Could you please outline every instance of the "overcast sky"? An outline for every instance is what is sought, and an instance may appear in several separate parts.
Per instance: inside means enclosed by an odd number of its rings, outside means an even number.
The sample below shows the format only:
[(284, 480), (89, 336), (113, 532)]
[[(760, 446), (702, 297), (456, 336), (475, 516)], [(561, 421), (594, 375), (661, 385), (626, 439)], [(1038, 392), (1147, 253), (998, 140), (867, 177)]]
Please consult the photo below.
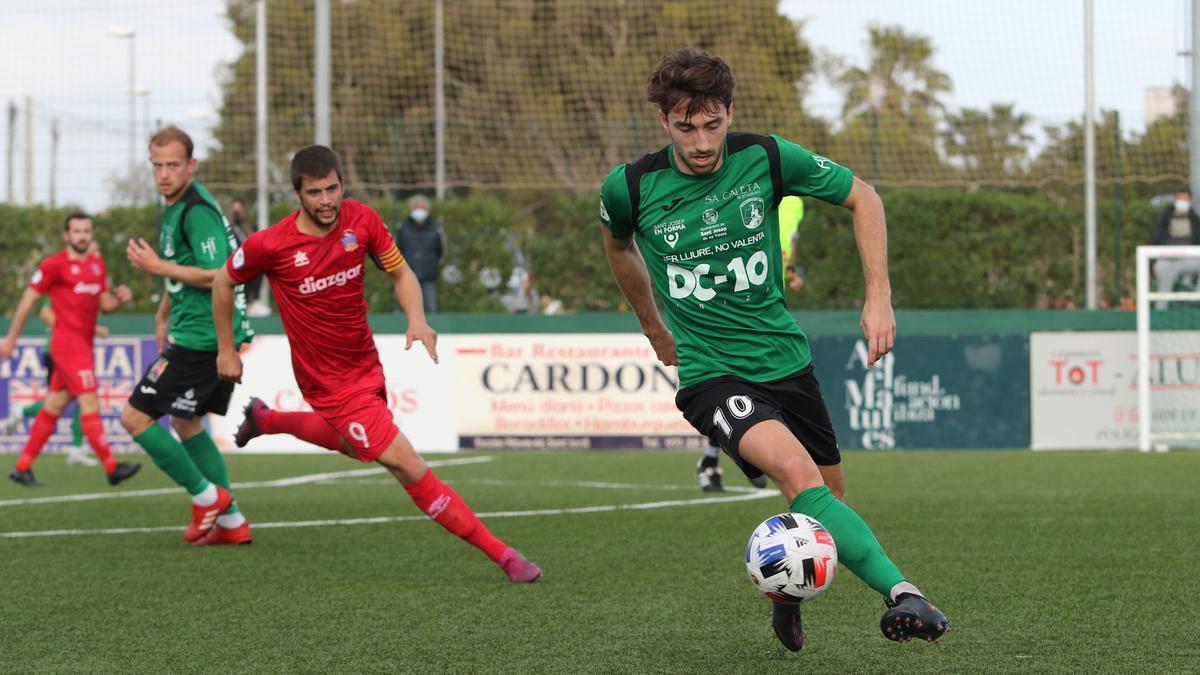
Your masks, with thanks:
[[(203, 157), (219, 103), (218, 69), (238, 56), (241, 45), (230, 36), (220, 0), (0, 0), (0, 56), (7, 70), (0, 82), (0, 103), (23, 106), (26, 95), (34, 100), (34, 200), (45, 204), (49, 196), (49, 120), (57, 117), (61, 136), (56, 200), (98, 209), (108, 204), (107, 178), (125, 167), (128, 155), (129, 40), (108, 35), (107, 27), (133, 27), (137, 84), (149, 90), (150, 118), (177, 122), (193, 132)], [(816, 49), (835, 53), (860, 66), (866, 63), (868, 24), (898, 25), (930, 38), (935, 47), (934, 65), (951, 76), (955, 88), (948, 100), (951, 107), (985, 107), (992, 102), (1009, 102), (1041, 123), (1060, 123), (1083, 113), (1083, 0), (1008, 0), (992, 3), (951, 0), (782, 0), (781, 9), (786, 15), (807, 20), (803, 35)], [(1096, 92), (1099, 107), (1118, 109), (1128, 130), (1143, 128), (1145, 88), (1187, 81), (1187, 60), (1177, 53), (1188, 48), (1188, 0), (1095, 0)], [(818, 79), (806, 104), (813, 113), (834, 119), (841, 107), (841, 93)], [(24, 200), (24, 170), (19, 152), (13, 184), (17, 202)], [(144, 99), (137, 98), (137, 160), (141, 159)], [(7, 167), (0, 160), (0, 199), (7, 198)], [(23, 130), (19, 128), (17, 146), (23, 147)]]

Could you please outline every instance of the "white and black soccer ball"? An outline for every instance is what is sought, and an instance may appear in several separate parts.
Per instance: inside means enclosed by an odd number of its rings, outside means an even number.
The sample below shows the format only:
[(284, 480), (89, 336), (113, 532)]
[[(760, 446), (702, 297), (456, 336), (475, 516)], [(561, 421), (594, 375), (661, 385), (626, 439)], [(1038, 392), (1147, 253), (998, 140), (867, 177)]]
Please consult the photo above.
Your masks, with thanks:
[(756, 527), (748, 543), (746, 553), (746, 566), (751, 581), (759, 591), (777, 602), (794, 603), (813, 599), (828, 589), (834, 578), (837, 566), (837, 551), (833, 538), (821, 523), (807, 515), (795, 513), (783, 513), (768, 518)]

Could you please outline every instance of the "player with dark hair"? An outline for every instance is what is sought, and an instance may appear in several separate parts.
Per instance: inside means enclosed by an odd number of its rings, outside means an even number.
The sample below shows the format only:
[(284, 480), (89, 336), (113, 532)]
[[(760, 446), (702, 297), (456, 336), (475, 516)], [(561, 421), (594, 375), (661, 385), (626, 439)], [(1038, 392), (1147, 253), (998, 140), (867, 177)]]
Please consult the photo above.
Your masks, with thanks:
[[(750, 479), (766, 473), (790, 502), (790, 510), (817, 518), (835, 538), (840, 562), (883, 596), (888, 608), (881, 620), (882, 633), (891, 640), (939, 639), (950, 624), (886, 555), (867, 524), (842, 500), (845, 482), (835, 433), (813, 371), (808, 341), (788, 311), (784, 299), (777, 207), (783, 195), (809, 195), (850, 209), (867, 284), (861, 323), (871, 364), (892, 350), (895, 326), (887, 268), (886, 229), (882, 202), (873, 190), (844, 167), (777, 136), (728, 132), (733, 116), (734, 77), (724, 60), (690, 49), (681, 49), (664, 57), (648, 78), (647, 98), (659, 107), (659, 120), (672, 143), (632, 164), (617, 166), (602, 183), (600, 213), (606, 253), (616, 281), (638, 317), (645, 334), (663, 364), (679, 366), (680, 388), (675, 402), (691, 424), (723, 449)], [(775, 603), (771, 619), (776, 636), (790, 651), (802, 648), (803, 634), (798, 605)], [(657, 290), (671, 325), (663, 323), (652, 295)]]
[[(80, 407), (76, 404), (70, 425), (72, 437), (66, 452), (66, 461), (68, 465), (98, 466), (99, 462), (84, 445), (85, 438), (80, 418), (81, 412)], [(42, 354), (42, 361), (46, 371), (46, 381), (47, 387), (53, 380), (54, 362), (49, 350), (49, 345), (57, 318), (48, 299), (41, 303), (38, 315), (48, 332), (46, 347)], [(10, 416), (0, 423), (0, 427), (5, 435), (13, 435), (26, 421), (35, 417), (45, 404), (45, 396), (42, 399), (23, 407), (10, 408)], [(97, 323), (95, 336), (102, 339), (108, 336), (107, 327)], [(88, 251), (95, 253), (98, 249), (94, 241)]]
[(94, 341), (98, 312), (111, 312), (132, 299), (130, 289), (123, 284), (109, 292), (105, 263), (102, 258), (89, 250), (93, 241), (94, 227), (91, 217), (81, 211), (68, 215), (64, 222), (63, 238), (67, 245), (65, 250), (42, 261), (25, 291), (15, 313), (7, 336), (0, 344), (0, 359), (7, 360), (12, 356), (20, 332), (34, 307), (43, 295), (48, 295), (57, 318), (48, 349), (55, 365), (49, 387), (50, 393), (34, 419), (26, 444), (9, 478), (15, 482), (30, 487), (41, 485), (31, 472), (34, 461), (54, 431), (58, 418), (73, 398), (78, 401), (81, 428), (104, 468), (110, 485), (116, 485), (137, 473), (141, 464), (118, 462), (111, 453), (100, 417), (94, 366)]
[(419, 340), (436, 363), (436, 334), (425, 320), (419, 283), (397, 248), (385, 224), (373, 209), (357, 201), (343, 198), (342, 165), (335, 151), (317, 144), (299, 150), (292, 161), (290, 174), (300, 208), (269, 229), (253, 233), (217, 274), (213, 287), (213, 314), (219, 345), (217, 370), (224, 381), (240, 381), (242, 367), (231, 323), (234, 287), (264, 274), (268, 278), (290, 346), (293, 368), (301, 393), (314, 412), (283, 412), (272, 410), (257, 398), (251, 400), (235, 438), (239, 448), (258, 435), (283, 433), (366, 462), (378, 462), (397, 478), (419, 509), (451, 532), (480, 549), (516, 583), (531, 583), (541, 576), (541, 569), (489, 532), (466, 502), (452, 489), (439, 480), (396, 425), (387, 404), (383, 370), (368, 322), (363, 286), (364, 264), (368, 256), (392, 278), (397, 300), (408, 318), (406, 349)]
[[(233, 392), (233, 383), (219, 380), (216, 371), (217, 340), (212, 323), (211, 288), (217, 270), (238, 244), (214, 197), (194, 177), (196, 168), (191, 137), (179, 128), (170, 125), (154, 134), (149, 143), (149, 158), (156, 184), (165, 202), (160, 227), (158, 252), (143, 239), (130, 240), (126, 255), (135, 268), (164, 278), (165, 291), (156, 316), (156, 335), (161, 356), (148, 369), (134, 391), (122, 416), (122, 425), (161, 470), (190, 495), (192, 517), (183, 539), (196, 545), (252, 543), (250, 527), (233, 498), (225, 460), (201, 421), (206, 413), (225, 415)], [(241, 288), (236, 289), (236, 344), (248, 342), (252, 335), (245, 317), (246, 302)], [(156, 421), (168, 414), (179, 441)]]

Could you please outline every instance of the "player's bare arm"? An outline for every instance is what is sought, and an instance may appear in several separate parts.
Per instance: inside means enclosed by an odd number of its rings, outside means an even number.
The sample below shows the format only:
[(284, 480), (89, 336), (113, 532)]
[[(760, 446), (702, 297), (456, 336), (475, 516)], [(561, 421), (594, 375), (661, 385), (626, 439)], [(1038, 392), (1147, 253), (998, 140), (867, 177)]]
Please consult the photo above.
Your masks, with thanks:
[(107, 313), (113, 312), (121, 306), (131, 301), (132, 297), (131, 290), (125, 285), (119, 285), (111, 291), (104, 292), (100, 297), (100, 308), (102, 312)]
[(15, 312), (7, 335), (0, 345), (0, 359), (6, 360), (11, 357), (16, 345), (17, 339), (34, 306), (42, 299), (43, 294), (27, 286)]
[(189, 286), (200, 288), (211, 288), (216, 270), (190, 266), (179, 265), (162, 259), (154, 248), (141, 238), (130, 239), (126, 252), (129, 262), (137, 269), (154, 275), (166, 277)]
[(891, 292), (887, 261), (887, 233), (883, 204), (877, 193), (868, 184), (856, 177), (849, 195), (843, 205), (853, 212), (855, 237), (863, 268), (866, 291), (860, 327), (868, 344), (868, 367), (893, 349), (896, 330), (896, 322), (891, 300)]
[(663, 321), (655, 303), (648, 271), (633, 238), (619, 239), (613, 237), (607, 227), (602, 226), (606, 255), (616, 281), (622, 293), (633, 309), (645, 334), (662, 364), (670, 366), (678, 365), (674, 337)]
[(437, 334), (428, 324), (424, 312), (420, 284), (406, 263), (389, 272), (393, 280), (397, 300), (405, 314), (408, 322), (406, 350), (410, 348), (414, 342), (419, 341), (424, 345), (431, 359), (438, 364), (438, 357), (436, 348)]
[(39, 311), (38, 316), (45, 326), (52, 330), (56, 322), (56, 315), (51, 306), (47, 303), (43, 303)]
[(234, 292), (236, 284), (224, 268), (220, 267), (215, 270), (215, 277), (212, 284), (212, 306), (214, 326), (218, 345), (217, 365), (218, 377), (240, 383), (243, 368), (235, 340), (233, 326)]
[(166, 346), (169, 327), (169, 321), (171, 306), (170, 294), (164, 293), (161, 300), (155, 316), (155, 333), (157, 348), (159, 353), (164, 353)]

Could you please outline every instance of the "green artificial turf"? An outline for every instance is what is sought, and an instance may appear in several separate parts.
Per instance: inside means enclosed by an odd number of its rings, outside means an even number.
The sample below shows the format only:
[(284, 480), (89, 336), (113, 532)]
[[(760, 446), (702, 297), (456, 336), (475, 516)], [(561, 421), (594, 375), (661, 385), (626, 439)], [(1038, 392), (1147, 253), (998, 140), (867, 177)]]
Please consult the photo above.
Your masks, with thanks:
[[(756, 499), (730, 461), (724, 462), (727, 486), (739, 489), (720, 495), (701, 493), (693, 482), (695, 455), (664, 452), (526, 453), (431, 455), (434, 463), (486, 456), (490, 461), (435, 469), (482, 515), (492, 531), (544, 567), (545, 577), (531, 586), (513, 586), (483, 555), (421, 516), (400, 487), (384, 472), (282, 486), (243, 487), (236, 494), (255, 530), (253, 546), (197, 548), (181, 540), (189, 509), (183, 491), (127, 498), (14, 504), (28, 498), (132, 492), (171, 486), (152, 464), (119, 489), (108, 488), (99, 469), (65, 466), (60, 456), (43, 457), (34, 468), (45, 489), (0, 484), (0, 672), (500, 673), (1027, 672), (1195, 672), (1200, 666), (1197, 599), (1200, 570), (1200, 454), (965, 452), (847, 453), (848, 498), (902, 570), (946, 613), (954, 626), (941, 645), (890, 643), (878, 631), (882, 600), (842, 567), (828, 593), (803, 607), (808, 645), (797, 655), (782, 649), (769, 627), (769, 602), (755, 594), (743, 564), (746, 539), (759, 520), (787, 508), (779, 494)], [(371, 469), (335, 455), (229, 457), (234, 484)], [(308, 522), (370, 518), (396, 519), (363, 525)], [(61, 536), (13, 537), (11, 533), (53, 531)], [(148, 532), (98, 533), (119, 528), (149, 528)]]

